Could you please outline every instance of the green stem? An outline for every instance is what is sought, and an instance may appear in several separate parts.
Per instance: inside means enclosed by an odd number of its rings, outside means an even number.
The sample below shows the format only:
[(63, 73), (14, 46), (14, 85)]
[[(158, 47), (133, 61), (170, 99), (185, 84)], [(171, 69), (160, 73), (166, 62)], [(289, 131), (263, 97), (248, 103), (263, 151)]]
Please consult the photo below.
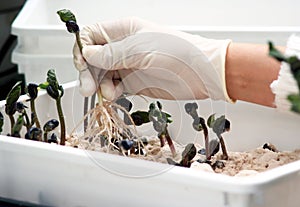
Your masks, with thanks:
[(13, 115), (9, 115), (9, 117), (11, 125), (11, 136), (13, 133), (13, 128), (15, 124), (15, 121)]
[(77, 32), (75, 33), (76, 39), (76, 41), (78, 45), (80, 51), (82, 54), (82, 51), (83, 47), (80, 39), (80, 36), (79, 32)]
[(36, 112), (35, 105), (35, 101), (34, 100), (30, 100), (31, 110), (31, 111), (34, 115), (34, 121), (36, 125), (36, 127), (41, 129), (39, 120)]
[(61, 104), (61, 98), (60, 96), (57, 100), (56, 98), (56, 102), (58, 114), (60, 122), (61, 130), (61, 138), (60, 145), (65, 145), (66, 137), (65, 132), (66, 128), (65, 130), (65, 124), (64, 117)]

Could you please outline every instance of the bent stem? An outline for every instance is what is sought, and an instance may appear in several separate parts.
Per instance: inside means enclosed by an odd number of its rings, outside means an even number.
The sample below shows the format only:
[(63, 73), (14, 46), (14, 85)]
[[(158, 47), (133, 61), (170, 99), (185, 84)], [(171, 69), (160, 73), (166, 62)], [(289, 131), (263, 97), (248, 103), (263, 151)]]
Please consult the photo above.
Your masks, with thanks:
[(37, 128), (41, 128), (40, 124), (36, 111), (35, 104), (35, 100), (33, 99), (34, 100), (31, 99), (30, 101), (31, 111), (34, 115), (34, 121), (35, 123)]
[(228, 155), (225, 144), (223, 137), (220, 135), (219, 134), (219, 138), (222, 150), (223, 154), (223, 158), (224, 160), (228, 160)]

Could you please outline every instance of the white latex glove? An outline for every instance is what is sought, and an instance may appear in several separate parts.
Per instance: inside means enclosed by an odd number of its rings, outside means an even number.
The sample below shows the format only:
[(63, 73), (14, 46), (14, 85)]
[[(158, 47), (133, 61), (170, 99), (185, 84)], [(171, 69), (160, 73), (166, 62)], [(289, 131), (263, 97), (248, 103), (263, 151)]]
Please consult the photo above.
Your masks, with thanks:
[(140, 94), (155, 98), (184, 100), (193, 99), (200, 99), (211, 98), (217, 100), (224, 100), (231, 101), (226, 91), (225, 72), (225, 59), (226, 53), (230, 40), (219, 40), (207, 39), (200, 36), (172, 30), (170, 28), (162, 27), (138, 18), (127, 18), (116, 21), (99, 23), (84, 28), (81, 32), (81, 38), (83, 45), (82, 57), (75, 43), (74, 50), (74, 61), (76, 68), (80, 71), (81, 93), (85, 96), (90, 96), (96, 91), (100, 84), (102, 95), (109, 100), (113, 100), (125, 92), (131, 94)]
[[(287, 96), (291, 94), (295, 94), (300, 92), (299, 91), (296, 80), (294, 78), (290, 70), (290, 65), (282, 61), (281, 66), (279, 73), (278, 79), (272, 82), (271, 86), (270, 86), (272, 90), (275, 95), (275, 102), (276, 108), (280, 111), (286, 112), (290, 111), (291, 107), (291, 103), (287, 100)], [(285, 55), (289, 57), (295, 55), (299, 58), (300, 58), (300, 37), (295, 35), (292, 35), (289, 39), (287, 43), (286, 52), (285, 50)]]

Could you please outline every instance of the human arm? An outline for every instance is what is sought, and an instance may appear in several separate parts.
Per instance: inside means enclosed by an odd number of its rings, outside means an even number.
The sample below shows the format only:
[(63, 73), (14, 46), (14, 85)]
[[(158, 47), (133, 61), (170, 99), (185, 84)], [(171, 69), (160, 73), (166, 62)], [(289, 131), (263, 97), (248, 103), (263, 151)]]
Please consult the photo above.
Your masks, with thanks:
[[(259, 44), (231, 43), (227, 50), (225, 70), (226, 78), (226, 84), (228, 93), (230, 97), (234, 100), (240, 100), (254, 103), (262, 105), (271, 107), (275, 107), (274, 103), (275, 95), (271, 90), (270, 85), (273, 81), (277, 79), (280, 68), (281, 63), (272, 58), (268, 54), (268, 45)], [(278, 47), (282, 52), (286, 49), (283, 47)]]

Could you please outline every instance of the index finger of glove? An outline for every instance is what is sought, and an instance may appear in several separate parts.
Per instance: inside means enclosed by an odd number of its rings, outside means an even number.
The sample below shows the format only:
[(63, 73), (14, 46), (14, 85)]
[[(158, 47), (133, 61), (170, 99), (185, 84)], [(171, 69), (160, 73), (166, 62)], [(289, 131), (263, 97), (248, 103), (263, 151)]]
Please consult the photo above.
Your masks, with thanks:
[(112, 42), (121, 40), (129, 36), (134, 34), (150, 23), (136, 17), (128, 17), (126, 18), (125, 18), (113, 21), (106, 21), (99, 23), (95, 23), (95, 24), (84, 27), (80, 34), (83, 46), (84, 45), (104, 45), (104, 44)]

